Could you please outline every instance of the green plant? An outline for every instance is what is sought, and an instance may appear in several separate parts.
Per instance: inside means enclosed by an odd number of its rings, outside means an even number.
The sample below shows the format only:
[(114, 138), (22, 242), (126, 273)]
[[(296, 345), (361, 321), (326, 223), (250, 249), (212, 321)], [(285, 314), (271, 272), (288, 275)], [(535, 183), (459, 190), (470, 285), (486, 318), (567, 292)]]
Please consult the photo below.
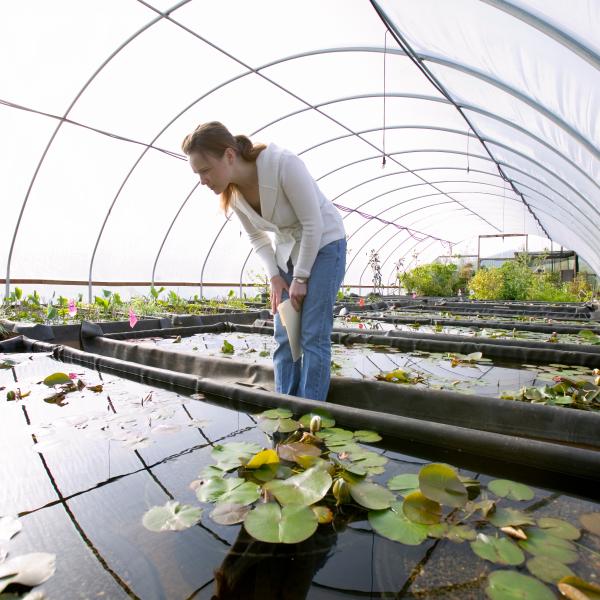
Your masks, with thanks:
[(432, 263), (419, 266), (400, 275), (401, 282), (409, 293), (414, 292), (423, 296), (450, 296), (455, 295), (459, 288), (464, 287), (463, 279), (459, 277), (456, 264), (450, 264)]

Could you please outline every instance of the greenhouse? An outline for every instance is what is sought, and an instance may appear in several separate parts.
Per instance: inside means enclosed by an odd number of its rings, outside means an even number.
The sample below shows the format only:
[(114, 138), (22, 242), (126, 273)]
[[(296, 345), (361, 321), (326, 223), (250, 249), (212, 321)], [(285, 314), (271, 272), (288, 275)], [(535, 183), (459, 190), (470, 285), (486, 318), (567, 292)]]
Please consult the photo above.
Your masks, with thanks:
[(290, 1), (26, 0), (6, 5), (0, 28), (0, 270), (0, 600), (77, 598), (322, 600), (373, 598), (531, 600), (600, 598), (600, 42), (599, 0), (328, 0)]

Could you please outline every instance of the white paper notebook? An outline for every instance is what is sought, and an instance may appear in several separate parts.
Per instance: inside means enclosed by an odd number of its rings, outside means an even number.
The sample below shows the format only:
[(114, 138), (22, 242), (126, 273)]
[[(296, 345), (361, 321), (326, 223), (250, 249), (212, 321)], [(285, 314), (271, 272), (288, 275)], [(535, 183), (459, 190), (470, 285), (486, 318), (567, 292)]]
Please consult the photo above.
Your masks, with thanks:
[(300, 339), (300, 330), (301, 318), (300, 313), (294, 309), (289, 298), (279, 304), (278, 309), (281, 319), (287, 333), (290, 345), (293, 361), (296, 362), (300, 357), (302, 353)]

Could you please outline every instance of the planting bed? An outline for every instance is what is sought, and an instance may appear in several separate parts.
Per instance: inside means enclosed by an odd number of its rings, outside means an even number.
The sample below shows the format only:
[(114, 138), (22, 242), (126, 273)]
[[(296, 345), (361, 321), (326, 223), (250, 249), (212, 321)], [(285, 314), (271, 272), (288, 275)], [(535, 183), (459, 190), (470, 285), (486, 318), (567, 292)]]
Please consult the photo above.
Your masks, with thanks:
[[(329, 490), (319, 504), (332, 510), (334, 524), (315, 525), (317, 531), (299, 543), (279, 544), (255, 539), (272, 535), (268, 526), (247, 525), (222, 525), (199, 481), (214, 481), (214, 464), (247, 450), (271, 449), (285, 434), (264, 434), (287, 415), (256, 418), (256, 414), (288, 398), (251, 392), (233, 401), (202, 395), (191, 398), (191, 376), (171, 376), (157, 369), (134, 370), (135, 365), (67, 349), (53, 348), (18, 338), (0, 346), (17, 352), (0, 355), (0, 363), (15, 363), (0, 371), (0, 416), (3, 480), (12, 482), (0, 494), (0, 515), (19, 515), (19, 524), (3, 520), (7, 561), (28, 553), (48, 553), (36, 556), (41, 571), (50, 576), (55, 554), (56, 572), (35, 589), (52, 598), (80, 597), (135, 598), (208, 598), (228, 584), (228, 598), (263, 597), (311, 598), (415, 597), (482, 598), (505, 578), (538, 591), (540, 599), (556, 597), (558, 578), (572, 573), (592, 583), (600, 565), (598, 485), (573, 473), (551, 474), (552, 462), (540, 470), (516, 466), (501, 453), (482, 461), (477, 452), (452, 452), (443, 447), (391, 435), (356, 434), (362, 452), (350, 448), (347, 437), (339, 433), (325, 439), (331, 455), (344, 463), (352, 494), (349, 498)], [(416, 486), (429, 495), (427, 472), (457, 473), (438, 463), (453, 464), (475, 495), (480, 507), (440, 496), (440, 514), (425, 518), (454, 525), (420, 525), (411, 509), (425, 506), (412, 491)], [(381, 429), (373, 412), (332, 407), (337, 427), (358, 430)], [(169, 501), (179, 502), (179, 516), (168, 521), (145, 518), (152, 530), (165, 525), (182, 531), (155, 532), (144, 526), (143, 519), (152, 507), (162, 507)], [(76, 388), (57, 402), (63, 384), (42, 381), (56, 372), (71, 374)], [(368, 479), (381, 486), (361, 487), (347, 474), (361, 466), (368, 469)], [(290, 398), (294, 418), (309, 411), (316, 403)], [(300, 516), (294, 529), (282, 521), (282, 531), (298, 539), (304, 535)], [(521, 542), (499, 528), (510, 524), (529, 537)], [(19, 389), (23, 398), (7, 401), (6, 392)], [(245, 499), (259, 516), (261, 502)], [(236, 467), (221, 478), (233, 480)], [(498, 478), (518, 481), (524, 484), (497, 482)], [(220, 510), (225, 502), (214, 492)], [(7, 589), (24, 594), (25, 587)], [(170, 389), (156, 385), (161, 378)], [(77, 362), (59, 362), (58, 356)]]

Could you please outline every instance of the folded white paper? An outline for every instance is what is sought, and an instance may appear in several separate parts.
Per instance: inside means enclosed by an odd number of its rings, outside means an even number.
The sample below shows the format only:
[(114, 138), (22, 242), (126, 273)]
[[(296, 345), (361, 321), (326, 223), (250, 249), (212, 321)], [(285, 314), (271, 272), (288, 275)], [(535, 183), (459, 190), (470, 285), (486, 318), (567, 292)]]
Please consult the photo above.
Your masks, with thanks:
[(293, 361), (296, 362), (300, 357), (302, 353), (300, 340), (301, 318), (300, 313), (294, 309), (289, 298), (278, 305), (278, 310), (283, 324), (286, 329), (291, 350)]

